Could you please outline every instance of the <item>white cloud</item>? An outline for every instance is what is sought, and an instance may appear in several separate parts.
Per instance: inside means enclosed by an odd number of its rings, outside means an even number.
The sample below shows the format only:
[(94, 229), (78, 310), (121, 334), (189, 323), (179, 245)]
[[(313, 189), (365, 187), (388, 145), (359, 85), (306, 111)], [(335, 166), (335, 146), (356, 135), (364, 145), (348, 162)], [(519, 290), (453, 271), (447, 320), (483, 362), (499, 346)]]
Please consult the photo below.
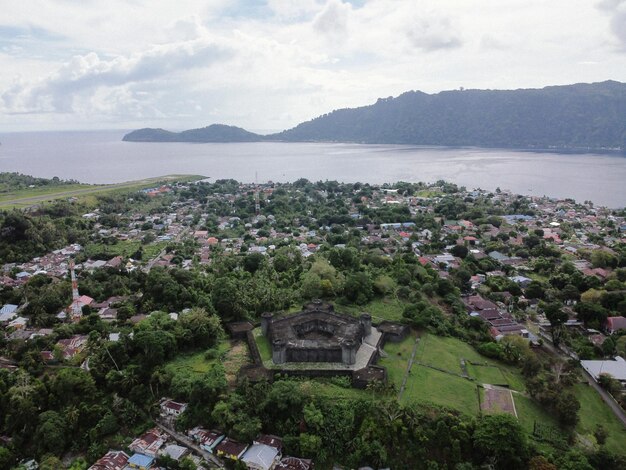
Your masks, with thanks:
[[(480, 7), (466, 0), (371, 0), (356, 3), (338, 0), (269, 0), (246, 9), (246, 1), (212, 0), (141, 0), (77, 1), (21, 0), (3, 11), (0, 27), (0, 119), (4, 129), (27, 129), (33, 127), (111, 127), (112, 123), (181, 128), (223, 122), (256, 129), (286, 128), (336, 108), (369, 104), (377, 99), (415, 89), (431, 92), (453, 88), (514, 88), (610, 79), (626, 81), (625, 0), (590, 1), (584, 0), (506, 0), (481, 0)], [(28, 31), (20, 36), (11, 32)]]
[(443, 49), (449, 49), (459, 47), (463, 44), (457, 34), (452, 28), (451, 21), (446, 17), (435, 18), (430, 19), (417, 19), (413, 26), (409, 29), (408, 34), (410, 40), (413, 45), (418, 48), (428, 52)]
[(349, 4), (345, 4), (338, 0), (329, 0), (323, 10), (316, 15), (313, 21), (313, 25), (314, 29), (322, 33), (329, 34), (339, 34), (347, 32), (348, 18), (351, 8)]
[(94, 52), (79, 56), (64, 64), (56, 71), (40, 80), (30, 83), (20, 79), (1, 95), (4, 111), (11, 113), (56, 112), (68, 113), (73, 111), (74, 98), (85, 92), (95, 92), (102, 87), (118, 87), (151, 80), (187, 69), (208, 66), (217, 60), (230, 57), (232, 52), (210, 40), (203, 38), (188, 41), (156, 46), (142, 52), (127, 57), (119, 56), (109, 59), (104, 59)]
[(598, 3), (598, 7), (610, 15), (610, 24), (611, 30), (620, 43), (620, 48), (624, 51), (626, 51), (626, 0), (603, 0)]

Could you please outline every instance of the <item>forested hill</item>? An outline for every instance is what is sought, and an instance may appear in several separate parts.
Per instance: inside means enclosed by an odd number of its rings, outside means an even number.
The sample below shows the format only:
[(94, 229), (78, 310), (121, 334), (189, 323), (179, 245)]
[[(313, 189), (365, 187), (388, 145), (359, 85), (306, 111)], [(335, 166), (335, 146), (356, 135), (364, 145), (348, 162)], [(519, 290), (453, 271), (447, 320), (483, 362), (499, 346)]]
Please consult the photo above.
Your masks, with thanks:
[(379, 99), (375, 104), (358, 108), (337, 110), (299, 125), (292, 129), (268, 137), (273, 140), (296, 141), (329, 141), (389, 144), (404, 144), (525, 148), (626, 148), (626, 84), (612, 81), (598, 83), (548, 87), (541, 89), (523, 89), (507, 91), (485, 90), (446, 91), (435, 94), (411, 91), (394, 98)]
[(214, 124), (204, 128), (188, 130), (178, 133), (169, 131), (162, 129), (153, 129), (149, 128), (141, 129), (131, 132), (123, 137), (123, 141), (138, 142), (195, 142), (199, 143), (218, 142), (252, 142), (261, 140), (261, 136), (247, 131), (238, 127), (218, 124)]
[(418, 91), (407, 92), (395, 98), (380, 99), (373, 105), (350, 109), (336, 110), (277, 134), (262, 136), (237, 127), (216, 124), (203, 128), (176, 133), (160, 129), (140, 129), (127, 134), (122, 140), (137, 142), (206, 142), (313, 141), (356, 142), (374, 144), (401, 144), (519, 148), (593, 149), (626, 149), (626, 84), (614, 81), (548, 87), (541, 89), (497, 90), (459, 90), (428, 94)]

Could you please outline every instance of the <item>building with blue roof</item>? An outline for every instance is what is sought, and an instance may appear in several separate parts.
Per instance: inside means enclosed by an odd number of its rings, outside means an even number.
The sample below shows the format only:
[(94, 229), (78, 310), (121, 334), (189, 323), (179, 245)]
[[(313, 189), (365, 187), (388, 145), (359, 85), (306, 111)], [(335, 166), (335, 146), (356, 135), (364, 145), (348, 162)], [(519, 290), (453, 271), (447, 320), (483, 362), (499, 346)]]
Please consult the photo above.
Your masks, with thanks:
[(148, 470), (152, 465), (155, 459), (152, 457), (143, 454), (135, 453), (130, 458), (128, 461), (128, 466), (134, 469), (143, 470)]

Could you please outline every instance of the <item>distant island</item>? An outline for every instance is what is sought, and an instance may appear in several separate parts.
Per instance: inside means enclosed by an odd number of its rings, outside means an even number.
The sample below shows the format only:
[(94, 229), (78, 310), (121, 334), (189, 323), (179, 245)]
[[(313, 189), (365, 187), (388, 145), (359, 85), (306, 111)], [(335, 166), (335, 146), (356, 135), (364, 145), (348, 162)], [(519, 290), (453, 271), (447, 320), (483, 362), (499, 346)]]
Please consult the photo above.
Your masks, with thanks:
[(222, 142), (248, 142), (259, 141), (262, 137), (238, 127), (218, 124), (214, 124), (204, 128), (188, 130), (178, 133), (160, 129), (145, 128), (133, 131), (127, 134), (123, 137), (123, 141), (136, 142), (195, 142), (199, 143)]
[(264, 136), (250, 132), (238, 127), (215, 124), (204, 128), (175, 133), (160, 129), (141, 129), (125, 135), (123, 140), (133, 142), (247, 142), (270, 141), (303, 142), (352, 142), (370, 144), (396, 144), (517, 148), (613, 150), (626, 149), (626, 84), (614, 81), (546, 87), (541, 89), (496, 90), (454, 90), (431, 94), (415, 91), (407, 92), (397, 97), (381, 98), (374, 105), (336, 110), (279, 133)]

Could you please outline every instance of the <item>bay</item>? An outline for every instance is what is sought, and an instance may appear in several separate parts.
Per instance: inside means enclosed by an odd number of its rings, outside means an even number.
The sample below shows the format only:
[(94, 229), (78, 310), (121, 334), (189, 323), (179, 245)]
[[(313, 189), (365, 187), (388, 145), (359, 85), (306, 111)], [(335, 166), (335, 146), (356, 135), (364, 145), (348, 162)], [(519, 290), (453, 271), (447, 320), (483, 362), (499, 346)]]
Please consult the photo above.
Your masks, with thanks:
[(242, 182), (253, 182), (257, 173), (259, 182), (273, 181), (286, 182), (299, 179), (378, 183), (402, 181), (415, 182), (434, 182), (441, 179), (471, 188), (507, 189), (519, 194), (588, 200), (613, 208), (626, 207), (626, 155), (619, 153), (596, 154), (523, 151), (504, 149), (433, 147), (394, 145), (368, 145), (333, 143), (238, 143), (212, 144), (122, 142), (121, 138), (127, 131), (64, 132), (33, 132), (0, 134), (0, 171), (14, 171), (40, 177), (72, 179), (87, 183), (113, 183), (171, 174), (199, 174), (215, 179), (232, 178)]

